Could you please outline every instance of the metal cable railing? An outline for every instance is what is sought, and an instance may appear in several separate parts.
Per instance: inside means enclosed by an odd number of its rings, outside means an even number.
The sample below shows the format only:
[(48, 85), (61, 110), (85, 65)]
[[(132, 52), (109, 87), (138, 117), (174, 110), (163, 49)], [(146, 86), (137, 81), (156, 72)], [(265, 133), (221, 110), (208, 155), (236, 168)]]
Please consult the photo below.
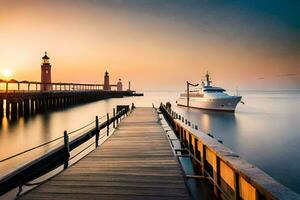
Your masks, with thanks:
[(83, 152), (89, 148), (93, 145), (95, 145), (95, 142), (92, 142), (92, 143), (77, 153), (71, 157), (70, 156), (69, 161), (73, 159)]
[[(61, 137), (58, 137), (54, 139), (49, 141), (36, 146), (23, 151), (8, 157), (1, 160), (0, 159), (0, 163), (1, 163), (14, 158), (22, 155), (26, 153), (34, 150), (47, 145), (64, 138), (64, 136), (59, 136)], [(89, 126), (93, 123), (95, 123), (95, 121), (92, 122), (80, 128), (68, 133), (68, 135), (69, 135), (85, 128)]]
[(24, 151), (8, 157), (4, 159), (0, 160), (0, 163), (14, 158), (24, 154), (31, 151), (39, 148), (49, 144), (65, 137), (63, 136), (56, 138), (52, 140), (36, 146), (31, 148)]
[(95, 120), (87, 124), (82, 127), (69, 132), (68, 131), (68, 135), (70, 135), (83, 129), (93, 124), (95, 124)]
[[(29, 182), (53, 170), (62, 165), (66, 168), (68, 167), (68, 162), (73, 159), (77, 156), (85, 151), (93, 145), (97, 147), (100, 139), (111, 136), (110, 132), (114, 129), (110, 129), (110, 125), (113, 124), (113, 128), (121, 121), (122, 117), (127, 116), (130, 110), (128, 105), (128, 109), (123, 109), (116, 113), (115, 110), (111, 113), (106, 114), (101, 116), (96, 116), (96, 120), (94, 120), (83, 126), (70, 132), (64, 131), (64, 135), (54, 139), (21, 152), (0, 160), (0, 163), (3, 163), (7, 161), (42, 147), (50, 144), (56, 141), (63, 139), (64, 143), (63, 145), (56, 146), (48, 152), (31, 161), (27, 164), (17, 169), (13, 172), (4, 176), (0, 181), (0, 195), (5, 193), (16, 187), (20, 187), (19, 188), (18, 196), (22, 191), (22, 186), (27, 184), (28, 185), (38, 185), (38, 183), (34, 183), (30, 184)], [(70, 152), (84, 143), (91, 139), (93, 137), (95, 137), (95, 141), (90, 144), (82, 149), (70, 158)], [(100, 130), (106, 129), (105, 133), (100, 135)], [(69, 141), (69, 137), (71, 135), (73, 136), (71, 141)], [(100, 119), (102, 122), (101, 124)]]
[[(21, 152), (20, 152), (8, 157), (1, 160), (0, 159), (0, 163), (4, 162), (17, 157), (34, 150), (50, 144), (54, 142), (64, 138), (64, 136), (61, 136), (54, 139), (41, 144), (25, 150)], [(95, 124), (96, 120), (93, 120), (93, 121), (79, 128), (72, 131), (66, 133), (69, 135), (73, 134), (90, 126), (93, 124)], [(98, 118), (99, 120), (104, 118), (107, 117), (107, 114), (106, 114)], [(85, 131), (88, 131), (86, 132), (93, 130), (96, 126)], [(115, 115), (117, 116), (121, 111), (120, 111)], [(113, 113), (108, 113), (108, 114), (112, 114)], [(100, 124), (101, 124), (100, 120), (99, 123)]]

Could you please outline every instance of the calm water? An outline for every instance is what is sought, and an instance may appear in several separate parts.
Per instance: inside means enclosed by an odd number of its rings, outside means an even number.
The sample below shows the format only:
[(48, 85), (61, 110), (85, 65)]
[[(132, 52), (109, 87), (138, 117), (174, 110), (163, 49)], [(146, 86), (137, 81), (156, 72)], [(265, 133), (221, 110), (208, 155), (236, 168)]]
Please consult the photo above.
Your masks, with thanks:
[[(251, 163), (255, 165), (263, 170), (283, 184), (300, 194), (300, 156), (299, 152), (300, 132), (300, 92), (280, 91), (276, 92), (241, 92), (245, 105), (239, 104), (235, 114), (230, 113), (212, 112), (184, 108), (175, 106), (175, 101), (179, 93), (177, 92), (146, 92), (144, 97), (133, 97), (118, 99), (112, 99), (95, 102), (58, 111), (37, 115), (27, 120), (21, 119), (16, 124), (9, 124), (5, 118), (2, 121), (0, 133), (0, 159), (4, 158), (34, 146), (63, 135), (64, 130), (73, 130), (94, 120), (96, 115), (101, 116), (111, 111), (118, 104), (130, 104), (133, 102), (138, 106), (152, 106), (153, 102), (157, 107), (161, 101), (165, 102), (170, 101), (174, 109), (198, 125), (204, 132), (213, 134), (215, 138), (223, 141), (223, 144), (227, 146)], [(40, 154), (47, 151), (52, 146), (47, 146), (42, 149), (16, 159), (0, 164), (0, 177), (10, 171)]]

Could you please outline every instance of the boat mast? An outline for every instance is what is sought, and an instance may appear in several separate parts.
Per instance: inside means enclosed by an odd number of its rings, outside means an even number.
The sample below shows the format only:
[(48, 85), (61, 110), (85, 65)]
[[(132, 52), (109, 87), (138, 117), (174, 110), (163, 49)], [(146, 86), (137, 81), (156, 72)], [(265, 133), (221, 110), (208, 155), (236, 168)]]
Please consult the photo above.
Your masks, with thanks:
[(210, 79), (208, 71), (205, 76), (206, 78), (207, 86), (212, 86), (210, 85), (212, 81)]

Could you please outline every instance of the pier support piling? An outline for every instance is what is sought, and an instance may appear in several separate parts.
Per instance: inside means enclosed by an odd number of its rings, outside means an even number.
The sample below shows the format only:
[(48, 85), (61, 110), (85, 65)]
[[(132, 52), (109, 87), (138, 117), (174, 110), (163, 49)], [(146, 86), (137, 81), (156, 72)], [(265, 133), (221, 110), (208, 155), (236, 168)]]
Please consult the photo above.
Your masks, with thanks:
[(4, 100), (2, 99), (0, 99), (0, 119), (2, 119), (4, 115)]
[(6, 116), (9, 120), (10, 114), (10, 103), (8, 99), (6, 99), (5, 109), (6, 113)]
[(18, 105), (16, 101), (13, 101), (11, 104), (11, 120), (14, 121), (17, 119), (17, 112), (18, 108), (17, 107)]

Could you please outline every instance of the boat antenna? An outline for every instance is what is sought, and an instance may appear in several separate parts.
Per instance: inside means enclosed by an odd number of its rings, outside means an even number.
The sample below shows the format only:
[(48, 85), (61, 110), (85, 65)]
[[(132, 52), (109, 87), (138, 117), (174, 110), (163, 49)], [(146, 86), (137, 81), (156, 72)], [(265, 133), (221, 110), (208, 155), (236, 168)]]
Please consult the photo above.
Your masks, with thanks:
[(210, 79), (208, 71), (207, 70), (206, 76), (205, 74), (207, 85), (208, 86), (212, 86), (210, 85), (212, 81)]

